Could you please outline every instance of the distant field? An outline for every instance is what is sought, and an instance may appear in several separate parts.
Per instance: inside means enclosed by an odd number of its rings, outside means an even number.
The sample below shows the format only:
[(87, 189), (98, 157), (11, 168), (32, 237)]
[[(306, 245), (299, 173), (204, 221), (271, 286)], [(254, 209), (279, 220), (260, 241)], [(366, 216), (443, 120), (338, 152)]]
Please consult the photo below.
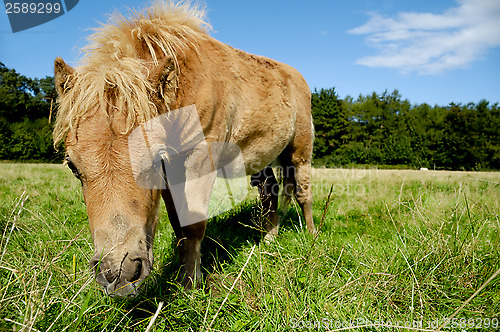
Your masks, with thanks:
[[(315, 169), (313, 176), (315, 198), (314, 217), (320, 232), (317, 237), (308, 235), (293, 203), (285, 218), (278, 239), (270, 244), (260, 243), (260, 233), (254, 228), (261, 218), (259, 209), (250, 198), (240, 207), (210, 221), (208, 232), (203, 244), (203, 264), (210, 283), (205, 289), (184, 292), (174, 281), (177, 268), (172, 231), (164, 211), (155, 242), (155, 269), (142, 295), (134, 300), (113, 300), (103, 295), (88, 269), (88, 262), (92, 254), (92, 244), (79, 183), (63, 165), (25, 164), (0, 164), (0, 331), (145, 331), (151, 322), (150, 331), (236, 331), (343, 330), (390, 331), (401, 329), (435, 330), (448, 318), (452, 318), (444, 329), (474, 330), (500, 328), (500, 276), (490, 280), (500, 268), (500, 173), (356, 169)], [(162, 307), (156, 318), (151, 320), (161, 303)], [(327, 205), (327, 198), (333, 184), (333, 190)]]

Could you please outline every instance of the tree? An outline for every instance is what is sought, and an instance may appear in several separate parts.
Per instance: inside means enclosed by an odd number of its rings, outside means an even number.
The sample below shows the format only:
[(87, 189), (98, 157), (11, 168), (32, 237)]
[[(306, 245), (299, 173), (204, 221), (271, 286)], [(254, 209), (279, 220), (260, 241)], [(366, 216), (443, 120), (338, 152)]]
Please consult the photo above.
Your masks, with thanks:
[(316, 139), (313, 152), (315, 158), (323, 158), (332, 155), (336, 149), (345, 143), (345, 135), (349, 122), (345, 110), (342, 106), (342, 102), (333, 88), (328, 90), (322, 89), (319, 91), (315, 90), (312, 94), (311, 99), (311, 103), (313, 119), (315, 130)]
[(55, 99), (56, 94), (52, 78), (36, 79), (28, 78), (22, 75), (0, 63), (0, 159), (21, 160), (32, 160), (53, 161), (62, 159), (61, 155), (53, 149), (51, 136), (52, 128), (49, 122), (49, 117), (51, 106), (51, 100)]
[(406, 165), (416, 167), (475, 170), (476, 169), (500, 169), (500, 111), (497, 104), (491, 105), (484, 99), (477, 104), (462, 105), (451, 103), (448, 107), (432, 106), (427, 104), (411, 105), (408, 100), (403, 100), (398, 91), (361, 95), (355, 100), (349, 96), (341, 101), (334, 89), (314, 91), (312, 95), (312, 110), (316, 132), (314, 155), (316, 161), (334, 166), (353, 164)]

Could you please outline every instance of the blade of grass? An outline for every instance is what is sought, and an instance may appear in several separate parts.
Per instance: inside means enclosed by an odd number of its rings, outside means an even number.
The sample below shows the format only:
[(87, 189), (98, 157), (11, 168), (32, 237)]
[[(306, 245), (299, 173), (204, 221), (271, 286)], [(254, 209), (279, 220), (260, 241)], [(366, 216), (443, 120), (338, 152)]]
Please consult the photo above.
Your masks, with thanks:
[(488, 284), (500, 274), (500, 267), (496, 272), (491, 275), (488, 280), (473, 293), (456, 311), (449, 317), (443, 322), (441, 326), (440, 325), (436, 331), (437, 332), (438, 332), (452, 320), (465, 306), (485, 288)]
[(155, 313), (149, 323), (145, 331), (145, 332), (149, 332), (151, 329), (159, 314), (163, 306), (164, 302), (162, 301), (160, 301), (157, 309)]
[(246, 261), (232, 285), (225, 297), (222, 303), (213, 317), (211, 322), (206, 330), (207, 331), (209, 331), (218, 315), (220, 311), (226, 302), (229, 296), (239, 280), (248, 263), (254, 252), (256, 245), (254, 245)]

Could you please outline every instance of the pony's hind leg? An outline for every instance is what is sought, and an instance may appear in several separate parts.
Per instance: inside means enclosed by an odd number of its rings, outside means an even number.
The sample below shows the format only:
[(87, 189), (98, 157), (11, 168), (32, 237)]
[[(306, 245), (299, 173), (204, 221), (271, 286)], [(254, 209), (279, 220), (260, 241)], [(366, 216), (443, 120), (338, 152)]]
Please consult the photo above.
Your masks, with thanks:
[(268, 166), (258, 173), (251, 176), (251, 185), (257, 187), (259, 191), (264, 221), (264, 227), (266, 234), (264, 239), (267, 241), (273, 240), (276, 235), (277, 235), (279, 226), (278, 205), (279, 185), (274, 174), (273, 169), (269, 166)]
[(279, 209), (284, 217), (286, 215), (292, 198), (294, 197), (296, 189), (295, 176), (295, 171), (294, 167), (290, 166), (286, 166), (280, 165), (282, 172), (281, 176), (283, 189), (282, 188), (281, 200)]
[(306, 222), (307, 228), (312, 234), (316, 234), (316, 229), (313, 221), (312, 208), (312, 190), (310, 182), (311, 166), (310, 164), (301, 164), (299, 163), (296, 167), (296, 187), (295, 196), (300, 207), (302, 211)]
[[(298, 203), (303, 213), (307, 228), (311, 233), (316, 234), (316, 229), (313, 221), (312, 208), (312, 204), (313, 200), (311, 182), (311, 167), (312, 145), (312, 132), (304, 131), (302, 136), (297, 135), (288, 148), (284, 151), (280, 157), (282, 163), (287, 171), (284, 175), (284, 182), (287, 186), (294, 185), (293, 192)], [(285, 188), (285, 192), (290, 192), (290, 188)]]

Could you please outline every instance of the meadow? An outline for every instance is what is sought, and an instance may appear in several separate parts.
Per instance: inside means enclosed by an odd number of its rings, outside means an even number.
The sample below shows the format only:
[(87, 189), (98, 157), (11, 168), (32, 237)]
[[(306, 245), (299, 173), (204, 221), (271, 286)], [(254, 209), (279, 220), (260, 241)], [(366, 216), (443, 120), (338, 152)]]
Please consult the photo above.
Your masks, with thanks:
[(306, 330), (330, 331), (459, 330), (500, 330), (500, 173), (394, 170), (381, 170), (374, 168), (314, 169), (314, 219), (319, 232), (317, 236), (309, 235), (295, 205), (285, 214), (278, 238), (272, 243), (263, 243), (258, 227), (262, 218), (255, 192), (238, 208), (210, 220), (202, 251), (203, 268), (206, 275), (205, 287), (185, 292), (175, 281), (178, 265), (172, 231), (163, 208), (154, 246), (155, 257), (154, 270), (140, 297), (128, 301), (106, 297), (93, 279), (87, 264), (93, 253), (86, 211), (78, 180), (62, 165), (1, 163), (0, 169), (0, 331), (273, 331)]

